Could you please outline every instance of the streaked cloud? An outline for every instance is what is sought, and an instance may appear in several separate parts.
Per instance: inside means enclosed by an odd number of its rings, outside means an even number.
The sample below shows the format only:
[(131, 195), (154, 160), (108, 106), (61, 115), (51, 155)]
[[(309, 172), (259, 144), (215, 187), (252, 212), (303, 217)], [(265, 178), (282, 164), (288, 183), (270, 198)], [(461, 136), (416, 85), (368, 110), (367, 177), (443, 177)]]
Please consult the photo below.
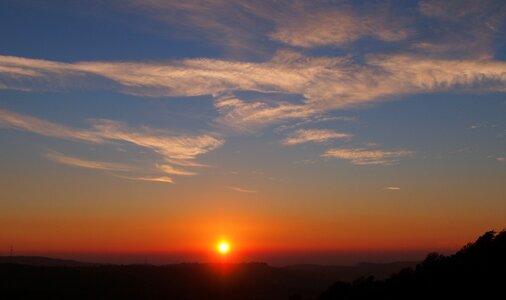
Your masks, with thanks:
[(197, 173), (190, 171), (182, 169), (179, 169), (167, 164), (162, 164), (164, 165), (157, 165), (157, 168), (167, 174), (170, 174), (184, 176), (192, 176), (197, 174)]
[(336, 132), (332, 130), (322, 129), (301, 129), (294, 132), (287, 138), (283, 140), (283, 143), (287, 145), (292, 145), (310, 142), (320, 143), (335, 139), (351, 138), (352, 134)]
[(385, 187), (384, 190), (391, 191), (397, 191), (401, 190), (401, 188), (396, 186), (388, 186), (390, 187)]
[(166, 183), (174, 183), (173, 179), (169, 177), (165, 176), (153, 177), (131, 177), (118, 175), (114, 175), (117, 177), (130, 180), (145, 181), (153, 182)]
[(304, 118), (300, 121), (290, 124), (282, 125), (276, 128), (276, 131), (280, 132), (288, 130), (307, 125), (312, 124), (316, 124), (326, 122), (338, 121), (347, 122), (354, 122), (358, 120), (354, 117), (348, 116), (331, 116), (319, 115), (315, 115), (315, 116)]
[[(247, 62), (210, 59), (190, 59), (161, 63), (123, 62), (89, 62), (61, 63), (0, 55), (0, 67), (14, 68), (36, 73), (37, 76), (19, 75), (19, 70), (14, 73), (0, 69), (0, 83), (7, 87), (30, 89), (35, 82), (50, 86), (55, 84), (71, 86), (82, 85), (88, 76), (99, 76), (115, 82), (120, 86), (122, 92), (150, 96), (188, 96), (209, 95), (215, 97), (215, 106), (220, 115), (215, 122), (246, 132), (268, 125), (295, 119), (301, 119), (323, 114), (330, 110), (361, 106), (387, 99), (394, 99), (401, 95), (432, 92), (506, 92), (506, 62), (488, 59), (451, 60), (401, 54), (367, 56), (363, 63), (357, 63), (346, 57), (308, 57), (289, 51), (281, 51), (267, 62)], [(302, 96), (301, 104), (288, 101), (248, 101), (231, 95), (239, 91), (253, 91), (261, 93), (295, 94)], [(104, 122), (96, 125), (106, 129), (122, 127)], [(137, 142), (145, 144), (147, 140), (135, 138)], [(165, 146), (157, 145), (157, 149), (161, 150)], [(129, 136), (130, 141), (134, 140), (133, 136)]]
[(282, 121), (305, 118), (313, 114), (316, 110), (304, 105), (296, 105), (285, 102), (279, 102), (275, 104), (271, 104), (263, 102), (246, 102), (237, 98), (228, 98), (230, 99), (219, 100), (215, 101), (215, 107), (222, 115), (216, 120), (217, 124), (225, 125), (239, 131), (246, 132), (250, 132), (260, 127), (277, 123)]
[(29, 116), (20, 114), (6, 110), (0, 109), (0, 127), (6, 127), (36, 133), (41, 135), (60, 138), (70, 140), (76, 140), (96, 143), (100, 143), (104, 142), (101, 136), (94, 132), (88, 130), (74, 129), (69, 127), (44, 120)]
[[(196, 172), (174, 167), (170, 164), (188, 167), (195, 167), (204, 166), (195, 161), (196, 157), (218, 148), (225, 142), (221, 139), (209, 134), (191, 135), (176, 134), (167, 130), (156, 129), (144, 126), (139, 129), (134, 129), (122, 122), (100, 119), (90, 120), (91, 129), (78, 129), (5, 110), (0, 110), (0, 127), (5, 127), (32, 132), (46, 136), (78, 141), (100, 144), (116, 142), (129, 143), (152, 150), (162, 157), (163, 163), (157, 165), (157, 170), (166, 174), (189, 176), (197, 174)], [(49, 154), (50, 159), (70, 165), (107, 170), (127, 170), (121, 165), (111, 164), (87, 161), (61, 155)]]
[(248, 189), (240, 188), (242, 187), (230, 186), (226, 186), (226, 188), (237, 192), (244, 193), (257, 193), (257, 191)]
[(394, 151), (372, 150), (365, 149), (361, 148), (335, 148), (327, 150), (322, 156), (326, 158), (336, 158), (340, 159), (347, 160), (356, 165), (386, 165), (395, 163), (400, 158), (408, 156), (412, 154), (412, 152), (406, 150)]
[(63, 164), (75, 167), (91, 169), (103, 170), (116, 171), (130, 171), (133, 169), (129, 166), (124, 164), (98, 161), (86, 160), (71, 156), (68, 156), (58, 152), (51, 151), (45, 154), (46, 157), (53, 161)]
[(379, 12), (369, 15), (360, 15), (349, 9), (323, 9), (316, 12), (307, 13), (301, 18), (296, 17), (284, 19), (278, 26), (275, 32), (269, 35), (273, 39), (293, 46), (306, 47), (313, 47), (329, 45), (343, 46), (364, 37), (373, 37), (383, 41), (397, 41), (402, 40), (408, 37), (410, 32), (405, 25), (400, 22), (398, 18), (389, 17), (387, 14)]
[(425, 17), (429, 17), (431, 22), (436, 25), (425, 29), (425, 31), (421, 32), (419, 40), (414, 44), (414, 48), (419, 49), (426, 53), (439, 56), (468, 58), (472, 57), (480, 59), (489, 59), (494, 57), (496, 49), (496, 43), (497, 39), (501, 39), (504, 33), (504, 27), (506, 19), (506, 9), (503, 1), (499, 0), (469, 1), (461, 1), (455, 0), (441, 1), (425, 0), (419, 2), (419, 12)]
[(289, 0), (273, 1), (264, 1), (242, 0), (232, 2), (219, 0), (208, 1), (200, 0), (176, 1), (148, 0), (129, 0), (130, 5), (151, 17), (166, 23), (171, 26), (176, 26), (185, 32), (190, 31), (195, 35), (205, 36), (226, 49), (247, 50), (247, 48), (262, 49), (263, 44), (258, 42), (267, 36), (274, 40), (291, 46), (310, 47), (326, 45), (342, 46), (364, 37), (372, 37), (385, 41), (396, 41), (406, 38), (410, 32), (407, 25), (398, 14), (392, 14), (389, 10), (389, 6), (376, 4), (374, 9), (368, 11), (355, 9), (343, 1), (293, 1)]
[(506, 162), (506, 157), (497, 157), (496, 160), (502, 162)]

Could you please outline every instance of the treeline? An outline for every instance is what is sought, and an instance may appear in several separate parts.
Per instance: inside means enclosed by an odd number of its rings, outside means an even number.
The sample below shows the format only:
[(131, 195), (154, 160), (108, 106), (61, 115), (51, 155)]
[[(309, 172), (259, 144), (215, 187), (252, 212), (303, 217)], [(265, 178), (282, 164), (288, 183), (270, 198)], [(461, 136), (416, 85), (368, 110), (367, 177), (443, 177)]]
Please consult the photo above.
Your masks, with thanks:
[(446, 256), (435, 253), (429, 254), (424, 261), (414, 268), (406, 268), (383, 281), (377, 280), (373, 277), (359, 278), (351, 283), (337, 282), (320, 296), (318, 300), (377, 299), (500, 299), (505, 299), (506, 283), (506, 230), (499, 233), (492, 231), (486, 233), (480, 237), (476, 241), (465, 246), (454, 255)]

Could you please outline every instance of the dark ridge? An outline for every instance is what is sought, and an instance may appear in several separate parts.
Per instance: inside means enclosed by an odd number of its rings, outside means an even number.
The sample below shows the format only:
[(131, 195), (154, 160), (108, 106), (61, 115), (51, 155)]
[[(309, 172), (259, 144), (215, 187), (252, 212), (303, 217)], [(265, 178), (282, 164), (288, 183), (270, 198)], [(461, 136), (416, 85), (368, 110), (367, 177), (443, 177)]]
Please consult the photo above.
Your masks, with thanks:
[(39, 266), (54, 267), (58, 266), (69, 267), (81, 267), (96, 266), (100, 264), (95, 263), (79, 262), (79, 261), (59, 259), (52, 258), (39, 256), (0, 256), (0, 264), (14, 264), (35, 266)]
[(352, 299), (356, 300), (363, 299), (468, 299), (498, 299), (504, 297), (504, 287), (506, 283), (506, 230), (496, 234), (494, 231), (487, 232), (473, 243), (468, 244), (454, 255), (446, 256), (435, 253), (429, 253), (425, 260), (414, 268), (406, 268), (384, 280), (378, 280), (373, 277), (362, 277), (350, 283), (336, 282), (318, 298), (322, 300), (337, 299), (341, 300)]
[(416, 266), (419, 262), (403, 262), (381, 263), (370, 263), (362, 262), (352, 266), (332, 265), (326, 265), (304, 264), (286, 266), (285, 268), (292, 270), (298, 270), (312, 272), (327, 276), (330, 278), (339, 278), (339, 281), (350, 282), (359, 277), (364, 276), (364, 277), (373, 276), (379, 279), (386, 279), (391, 275), (405, 268)]
[[(494, 295), (501, 295), (506, 279), (506, 231), (498, 233), (488, 232), (473, 243), (467, 245), (454, 255), (448, 256), (432, 253), (422, 262), (413, 267), (413, 262), (385, 264), (360, 263), (355, 266), (334, 266), (298, 265), (281, 268), (272, 267), (264, 263), (214, 264), (185, 263), (161, 266), (143, 265), (98, 265), (65, 260), (27, 257), (2, 257), (0, 265), (0, 299), (210, 299), (236, 300), (252, 299), (263, 300), (304, 299), (335, 300), (357, 299), (446, 299), (500, 299)], [(355, 271), (359, 279), (347, 283), (343, 280), (354, 276)], [(383, 280), (377, 278), (391, 271), (395, 274)]]

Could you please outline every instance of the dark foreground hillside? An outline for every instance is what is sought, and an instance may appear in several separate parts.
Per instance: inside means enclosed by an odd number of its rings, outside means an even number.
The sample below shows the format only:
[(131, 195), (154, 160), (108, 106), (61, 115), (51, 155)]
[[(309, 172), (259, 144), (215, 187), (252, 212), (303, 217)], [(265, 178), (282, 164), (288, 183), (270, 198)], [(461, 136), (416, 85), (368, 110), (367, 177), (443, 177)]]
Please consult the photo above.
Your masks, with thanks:
[[(44, 258), (14, 257), (0, 257), (0, 299), (207, 299), (240, 300), (255, 299), (273, 300), (302, 299), (449, 299), (503, 299), (491, 295), (504, 295), (502, 290), (506, 283), (506, 232), (497, 233), (489, 232), (454, 255), (446, 257), (438, 254), (429, 254), (425, 261), (412, 268), (406, 268), (398, 272), (403, 267), (416, 265), (412, 263), (376, 264), (360, 264), (354, 267), (301, 265), (282, 268), (275, 268), (262, 263), (228, 264), (182, 264), (162, 266), (134, 265), (127, 266), (84, 264), (72, 261), (63, 261)], [(336, 280), (346, 280), (353, 276), (367, 275), (350, 283)], [(389, 278), (381, 280), (374, 278)]]
[(360, 264), (356, 266), (292, 266), (288, 268), (276, 268), (260, 263), (230, 264), (182, 264), (162, 266), (136, 265), (121, 266), (109, 265), (80, 264), (76, 262), (37, 257), (0, 257), (0, 299), (174, 299), (264, 299), (281, 300), (288, 299), (297, 294), (307, 299), (314, 299), (324, 290), (337, 280), (347, 280), (362, 275), (371, 275), (381, 276), (391, 274), (413, 263), (375, 264)]
[(338, 282), (320, 296), (319, 300), (374, 299), (501, 299), (506, 298), (506, 230), (497, 234), (493, 232), (487, 232), (475, 242), (464, 247), (454, 255), (448, 256), (443, 256), (436, 253), (429, 254), (425, 260), (414, 269), (407, 268), (383, 281), (376, 280), (372, 277), (358, 279), (352, 283), (346, 283)]

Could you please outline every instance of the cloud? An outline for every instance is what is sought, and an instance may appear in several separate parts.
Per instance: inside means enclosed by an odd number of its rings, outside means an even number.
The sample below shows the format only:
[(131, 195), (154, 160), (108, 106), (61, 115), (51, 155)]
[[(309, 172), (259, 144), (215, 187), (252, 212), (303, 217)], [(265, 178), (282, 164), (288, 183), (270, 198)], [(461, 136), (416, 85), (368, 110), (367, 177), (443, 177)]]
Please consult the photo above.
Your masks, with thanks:
[(226, 186), (226, 188), (237, 192), (244, 193), (257, 193), (257, 191), (253, 190), (246, 189), (238, 187), (232, 186)]
[(496, 160), (502, 162), (506, 162), (506, 157), (497, 157)]
[(97, 133), (102, 137), (111, 140), (115, 140), (129, 142), (136, 145), (150, 149), (173, 161), (178, 161), (192, 160), (199, 156), (222, 146), (223, 140), (207, 134), (195, 136), (191, 135), (180, 135), (164, 130), (156, 129), (144, 126), (138, 130), (128, 127), (125, 123), (108, 120), (91, 120), (93, 127)]
[(190, 171), (176, 168), (170, 165), (165, 164), (163, 165), (157, 165), (157, 168), (164, 172), (164, 173), (169, 174), (177, 175), (182, 176), (192, 176), (197, 174), (197, 173)]
[(327, 150), (322, 156), (326, 158), (336, 158), (340, 159), (347, 160), (356, 165), (386, 165), (391, 164), (397, 162), (398, 158), (405, 157), (411, 155), (411, 152), (406, 150), (394, 151), (370, 150), (359, 148), (335, 148)]
[(299, 127), (310, 124), (315, 124), (325, 122), (338, 121), (349, 122), (353, 122), (357, 120), (355, 117), (345, 116), (333, 116), (318, 115), (304, 118), (300, 121), (296, 122), (292, 124), (282, 125), (276, 128), (276, 131), (281, 132), (287, 130), (293, 129)]
[[(100, 144), (116, 142), (133, 144), (153, 151), (162, 157), (163, 163), (157, 165), (159, 171), (168, 174), (188, 176), (197, 174), (195, 172), (171, 166), (173, 164), (188, 167), (199, 167), (203, 165), (195, 161), (197, 157), (222, 146), (225, 141), (210, 134), (192, 135), (178, 134), (165, 130), (156, 129), (145, 126), (136, 129), (132, 128), (121, 122), (101, 119), (90, 120), (92, 129), (78, 129), (20, 114), (0, 109), (0, 127), (5, 127), (32, 132), (46, 136), (78, 141)], [(51, 154), (48, 157), (58, 162), (76, 166), (108, 170), (124, 170), (123, 165), (110, 164), (86, 161), (61, 155)]]
[(346, 133), (342, 133), (336, 132), (332, 130), (318, 129), (300, 129), (293, 132), (291, 136), (283, 140), (283, 143), (287, 145), (293, 145), (303, 143), (311, 142), (320, 143), (335, 139), (351, 138), (353, 135)]
[(165, 176), (153, 177), (131, 177), (115, 175), (117, 177), (130, 180), (145, 181), (153, 182), (168, 183), (174, 183), (173, 179), (169, 177)]
[(170, 26), (177, 26), (179, 31), (187, 32), (191, 31), (192, 36), (204, 36), (215, 42), (226, 50), (232, 49), (245, 51), (262, 49), (265, 45), (262, 41), (267, 36), (274, 40), (291, 46), (310, 47), (326, 45), (342, 46), (364, 37), (372, 37), (385, 41), (395, 41), (405, 39), (411, 32), (406, 24), (400, 16), (391, 12), (388, 5), (374, 5), (374, 9), (355, 8), (343, 3), (326, 1), (294, 1), (290, 0), (268, 1), (239, 0), (234, 2), (219, 0), (206, 1), (200, 0), (174, 1), (153, 0), (129, 0), (130, 6), (156, 19), (164, 22)]
[[(347, 57), (307, 57), (295, 52), (280, 51), (271, 60), (264, 62), (231, 61), (214, 59), (186, 59), (161, 63), (123, 62), (90, 62), (60, 63), (0, 55), (0, 66), (25, 70), (27, 74), (34, 72), (37, 76), (21, 75), (0, 69), (0, 83), (7, 87), (31, 89), (35, 81), (50, 87), (52, 83), (69, 86), (82, 84), (90, 76), (99, 76), (115, 82), (122, 92), (148, 96), (188, 96), (209, 95), (215, 98), (215, 107), (220, 114), (215, 123), (246, 132), (253, 131), (264, 126), (295, 119), (302, 119), (323, 114), (328, 111), (360, 106), (409, 94), (433, 92), (506, 92), (506, 62), (489, 59), (439, 59), (405, 54), (375, 55), (366, 56), (364, 62), (358, 63)], [(239, 91), (252, 91), (267, 94), (274, 93), (301, 96), (302, 100), (299, 104), (288, 101), (248, 101), (232, 95)], [(97, 126), (114, 128), (118, 125), (104, 123)], [(145, 144), (146, 139), (128, 138)]]
[(368, 15), (361, 15), (356, 13), (350, 9), (325, 9), (315, 12), (306, 13), (301, 17), (295, 17), (282, 20), (282, 22), (270, 36), (273, 39), (290, 45), (308, 48), (328, 45), (343, 46), (359, 39), (367, 36), (376, 38), (380, 40), (389, 42), (402, 40), (408, 37), (410, 32), (398, 19), (390, 18), (385, 14), (378, 12)]
[(263, 102), (246, 102), (237, 98), (231, 98), (227, 99), (215, 100), (215, 108), (222, 114), (216, 121), (216, 123), (230, 127), (243, 132), (250, 132), (260, 127), (276, 123), (287, 120), (306, 118), (314, 113), (315, 110), (305, 105), (298, 105), (285, 102), (279, 102), (275, 104), (271, 104)]
[(400, 187), (392, 186), (388, 186), (390, 187), (385, 187), (384, 190), (391, 191), (398, 191), (402, 189)]
[(63, 164), (76, 167), (91, 169), (103, 170), (116, 171), (130, 171), (133, 169), (129, 166), (124, 164), (98, 161), (84, 160), (76, 157), (68, 156), (58, 152), (51, 151), (51, 152), (46, 153), (46, 157), (53, 161)]
[(414, 48), (422, 50), (427, 53), (451, 57), (461, 57), (490, 58), (494, 57), (497, 38), (502, 38), (506, 17), (506, 8), (503, 1), (499, 0), (469, 1), (460, 1), (456, 0), (440, 1), (425, 0), (419, 2), (419, 12), (424, 16), (430, 18), (427, 22), (431, 22), (435, 26), (427, 28), (425, 32), (420, 32), (420, 39), (414, 44)]
[(289, 0), (279, 4), (275, 2), (240, 0), (231, 2), (224, 0), (194, 0), (176, 1), (154, 0), (128, 0), (129, 8), (167, 24), (169, 28), (176, 27), (178, 33), (186, 38), (205, 38), (214, 42), (228, 52), (257, 52), (261, 45), (258, 41), (262, 34), (272, 24), (265, 25), (274, 21), (278, 11), (286, 10), (290, 5)]
[(70, 140), (76, 140), (97, 143), (105, 142), (103, 138), (95, 132), (84, 130), (70, 128), (63, 125), (58, 124), (32, 117), (1, 109), (0, 110), (0, 127), (7, 127), (31, 132), (46, 136), (55, 137)]

